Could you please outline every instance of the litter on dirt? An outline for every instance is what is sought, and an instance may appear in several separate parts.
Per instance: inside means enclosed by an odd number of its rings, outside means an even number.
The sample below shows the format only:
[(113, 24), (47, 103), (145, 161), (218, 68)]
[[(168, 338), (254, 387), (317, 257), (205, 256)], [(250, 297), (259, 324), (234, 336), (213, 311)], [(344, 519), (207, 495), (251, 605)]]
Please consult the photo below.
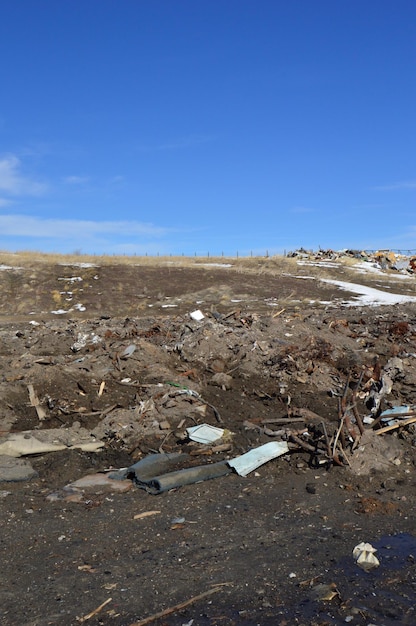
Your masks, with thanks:
[(289, 452), (289, 448), (287, 442), (269, 442), (242, 455), (234, 459), (229, 460), (228, 463), (240, 476), (245, 476), (267, 462)]
[(367, 572), (379, 567), (380, 563), (375, 554), (377, 551), (371, 544), (362, 542), (356, 546), (353, 551), (353, 557), (356, 561), (357, 565), (362, 569)]

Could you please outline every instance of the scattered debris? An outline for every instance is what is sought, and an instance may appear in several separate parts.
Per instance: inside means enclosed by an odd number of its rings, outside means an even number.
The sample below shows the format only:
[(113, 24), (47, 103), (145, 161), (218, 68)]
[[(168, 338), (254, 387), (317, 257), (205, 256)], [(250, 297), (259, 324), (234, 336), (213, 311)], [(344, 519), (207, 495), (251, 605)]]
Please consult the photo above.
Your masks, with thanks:
[[(174, 296), (159, 295), (159, 313), (143, 316), (113, 317), (100, 270), (103, 298), (98, 316), (83, 320), (74, 302), (93, 303), (76, 291), (79, 281), (72, 284), (72, 313), (58, 319), (49, 312), (32, 319), (6, 321), (0, 332), (0, 392), (2, 403), (0, 475), (8, 483), (12, 467), (14, 480), (34, 480), (30, 485), (6, 484), (13, 495), (3, 500), (4, 548), (12, 536), (22, 548), (19, 563), (30, 603), (41, 588), (51, 605), (67, 555), (72, 561), (83, 600), (77, 614), (84, 614), (106, 597), (82, 595), (84, 580), (93, 577), (102, 594), (116, 583), (125, 592), (120, 557), (130, 553), (129, 536), (139, 528), (150, 531), (136, 542), (129, 567), (141, 562), (142, 597), (149, 598), (141, 614), (148, 615), (200, 590), (183, 591), (191, 571), (194, 582), (209, 574), (209, 580), (221, 579), (221, 561), (240, 564), (231, 576), (236, 585), (251, 579), (243, 563), (258, 566), (252, 588), (254, 613), (240, 619), (267, 620), (290, 586), (292, 607), (299, 594), (332, 604), (333, 612), (356, 615), (347, 603), (354, 596), (343, 583), (341, 565), (306, 592), (296, 581), (312, 576), (338, 557), (371, 520), (382, 533), (398, 525), (387, 518), (394, 515), (397, 522), (411, 531), (416, 434), (416, 324), (413, 304), (371, 309), (344, 307), (331, 284), (317, 285), (320, 295), (331, 294), (332, 304), (303, 305), (293, 293), (293, 280), (283, 287), (272, 272), (267, 278), (269, 303), (258, 305), (214, 283), (195, 297), (194, 292), (174, 301), (175, 310), (160, 312), (168, 299), (171, 307)], [(39, 564), (45, 581), (50, 574), (57, 582), (45, 588), (31, 587), (23, 552), (30, 548), (29, 559), (43, 559), (50, 540), (43, 539), (52, 528), (54, 561)], [(167, 544), (172, 544), (161, 559), (157, 581), (178, 571), (177, 589), (169, 588), (170, 597), (152, 598), (149, 572)], [(283, 546), (281, 570), (270, 587), (263, 577), (276, 545)], [(148, 311), (149, 293), (132, 273), (133, 306)], [(119, 601), (101, 619), (132, 620), (131, 605)], [(148, 509), (148, 495), (134, 486), (159, 495), (160, 513)], [(387, 557), (377, 542), (377, 554), (383, 566), (377, 574), (387, 576)], [(3, 613), (12, 616), (11, 601), (5, 592)], [(363, 580), (350, 556), (349, 568), (356, 573), (353, 584)], [(199, 305), (205, 316), (198, 321), (189, 315)], [(323, 544), (324, 550), (310, 550), (312, 537)], [(71, 610), (69, 596), (61, 602), (59, 611)], [(244, 292), (249, 293), (257, 274), (244, 284)], [(270, 514), (268, 504), (277, 498), (280, 506)], [(206, 620), (224, 618), (212, 608)], [(240, 552), (248, 549), (258, 552), (254, 560)], [(238, 609), (236, 596), (223, 604)], [(408, 279), (402, 291), (415, 291)], [(67, 290), (59, 305), (66, 309)], [(14, 565), (11, 558), (8, 571), (13, 577)], [(291, 622), (290, 616), (282, 611), (281, 619)], [(16, 591), (10, 586), (6, 591), (16, 598)], [(57, 617), (51, 613), (44, 619), (52, 622)], [(123, 518), (126, 533), (118, 529)], [(374, 268), (378, 273), (397, 270)], [(79, 286), (89, 289), (86, 278)]]
[(338, 262), (344, 259), (354, 259), (359, 268), (364, 264), (380, 271), (390, 271), (411, 274), (416, 270), (416, 257), (394, 252), (390, 250), (379, 250), (375, 251), (345, 250), (336, 251), (331, 249), (321, 250), (315, 251), (302, 248), (286, 254), (288, 257), (297, 259), (302, 263), (316, 264), (316, 265), (332, 267)]

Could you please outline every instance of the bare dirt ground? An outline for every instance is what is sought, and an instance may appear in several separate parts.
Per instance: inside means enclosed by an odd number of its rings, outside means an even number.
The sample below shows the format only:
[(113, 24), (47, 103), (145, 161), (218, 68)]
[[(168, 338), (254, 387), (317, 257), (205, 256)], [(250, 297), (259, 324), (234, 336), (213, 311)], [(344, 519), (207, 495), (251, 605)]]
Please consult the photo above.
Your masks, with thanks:
[[(416, 434), (414, 423), (377, 435), (378, 425), (365, 424), (361, 435), (359, 419), (392, 408), (416, 403), (416, 304), (353, 308), (341, 304), (349, 294), (311, 277), (311, 268), (273, 269), (254, 264), (220, 267), (215, 265), (87, 264), (35, 264), (19, 269), (18, 259), (0, 274), (0, 447), (21, 432), (62, 449), (17, 458), (0, 452), (0, 619), (5, 626), (73, 626), (80, 623), (127, 626), (136, 624), (214, 626), (369, 624), (415, 624), (416, 573), (415, 490)], [(82, 477), (128, 467), (154, 453), (187, 453), (181, 467), (206, 465), (236, 457), (269, 441), (287, 441), (291, 450), (243, 477), (235, 473), (153, 495), (127, 479), (97, 486), (64, 488)], [(203, 422), (225, 429), (223, 438), (211, 445), (196, 444), (186, 436), (186, 428)], [(381, 566), (367, 573), (358, 567), (352, 556), (353, 547), (363, 541), (374, 545)], [(414, 293), (413, 280), (392, 282), (379, 276), (360, 280), (395, 293)], [(104, 445), (96, 452), (70, 446), (99, 441)], [(335, 268), (331, 277), (346, 280), (343, 269)], [(199, 308), (205, 315), (199, 322), (189, 314)], [(12, 473), (22, 469), (21, 481)]]

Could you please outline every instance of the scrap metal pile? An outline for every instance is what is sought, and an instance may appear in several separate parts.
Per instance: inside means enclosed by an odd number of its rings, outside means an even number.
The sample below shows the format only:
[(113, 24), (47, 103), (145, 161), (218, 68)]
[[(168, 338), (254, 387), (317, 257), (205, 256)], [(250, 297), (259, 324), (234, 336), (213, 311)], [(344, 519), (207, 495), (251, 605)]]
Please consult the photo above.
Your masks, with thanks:
[(313, 262), (326, 261), (336, 261), (340, 259), (351, 258), (361, 261), (370, 262), (376, 267), (382, 270), (390, 270), (406, 274), (414, 274), (416, 270), (416, 255), (410, 253), (406, 254), (399, 252), (394, 252), (388, 249), (384, 250), (371, 251), (355, 250), (348, 249), (337, 251), (330, 249), (314, 251), (301, 248), (287, 254), (288, 258), (295, 258)]

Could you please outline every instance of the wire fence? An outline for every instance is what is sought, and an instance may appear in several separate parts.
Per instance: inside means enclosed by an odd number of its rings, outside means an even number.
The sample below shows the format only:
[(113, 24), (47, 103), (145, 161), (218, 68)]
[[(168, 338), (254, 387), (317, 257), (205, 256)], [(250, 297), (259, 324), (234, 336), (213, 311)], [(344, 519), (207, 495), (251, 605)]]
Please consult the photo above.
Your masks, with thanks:
[(416, 249), (395, 249), (391, 248), (385, 249), (359, 249), (355, 250), (351, 249), (341, 251), (320, 249), (316, 250), (300, 248), (293, 251), (284, 250), (279, 252), (270, 252), (267, 250), (263, 252), (243, 252), (237, 251), (234, 253), (213, 253), (209, 251), (205, 252), (183, 253), (165, 253), (167, 252), (139, 253), (135, 252), (131, 253), (117, 253), (107, 254), (109, 253), (98, 254), (94, 253), (93, 256), (117, 256), (152, 257), (173, 257), (177, 258), (179, 257), (216, 259), (221, 258), (268, 258), (272, 256), (279, 256), (296, 255), (296, 253), (301, 253), (315, 255), (330, 253), (342, 255), (343, 254), (372, 255), (385, 252), (386, 254), (392, 252), (397, 255), (408, 257), (416, 256)]

